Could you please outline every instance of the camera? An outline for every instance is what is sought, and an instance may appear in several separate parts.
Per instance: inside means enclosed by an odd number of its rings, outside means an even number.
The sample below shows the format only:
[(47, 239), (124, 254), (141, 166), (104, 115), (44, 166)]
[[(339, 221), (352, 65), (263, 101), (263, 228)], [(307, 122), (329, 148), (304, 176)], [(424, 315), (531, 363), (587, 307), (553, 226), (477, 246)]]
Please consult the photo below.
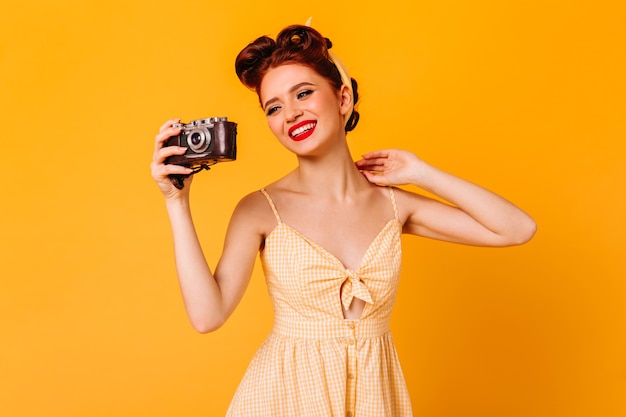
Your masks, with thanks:
[(180, 134), (169, 138), (165, 141), (164, 146), (178, 146), (188, 148), (184, 155), (175, 155), (167, 158), (166, 163), (186, 166), (191, 168), (203, 165), (211, 165), (218, 162), (232, 161), (236, 159), (236, 123), (228, 121), (226, 117), (214, 117), (194, 120), (186, 124), (182, 123), (173, 124), (173, 128), (181, 128)]
[[(204, 169), (209, 169), (210, 165), (220, 162), (234, 161), (236, 157), (236, 146), (237, 124), (224, 117), (210, 117), (191, 121), (187, 123), (177, 123), (172, 126), (181, 129), (179, 135), (170, 137), (164, 142), (164, 146), (177, 146), (187, 148), (185, 154), (169, 156), (164, 163), (185, 166), (194, 169), (194, 174)], [(183, 179), (188, 175), (172, 175), (171, 180), (178, 189), (183, 189)]]

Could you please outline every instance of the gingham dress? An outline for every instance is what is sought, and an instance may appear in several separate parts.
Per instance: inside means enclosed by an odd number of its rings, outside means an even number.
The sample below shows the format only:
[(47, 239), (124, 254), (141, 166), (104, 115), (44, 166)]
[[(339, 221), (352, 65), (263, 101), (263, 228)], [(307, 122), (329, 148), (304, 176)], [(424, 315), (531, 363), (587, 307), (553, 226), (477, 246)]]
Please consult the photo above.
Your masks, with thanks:
[[(367, 250), (357, 271), (349, 270), (332, 254), (282, 221), (270, 195), (262, 189), (276, 217), (277, 227), (267, 236), (261, 259), (275, 314), (274, 329), (254, 356), (227, 412), (228, 417), (253, 416), (361, 417), (412, 416), (411, 404), (390, 331), (390, 316), (397, 292), (401, 260), (401, 230), (393, 189), (388, 189), (396, 218), (388, 221)], [(348, 308), (354, 296), (367, 302), (358, 320), (344, 319), (341, 304)]]

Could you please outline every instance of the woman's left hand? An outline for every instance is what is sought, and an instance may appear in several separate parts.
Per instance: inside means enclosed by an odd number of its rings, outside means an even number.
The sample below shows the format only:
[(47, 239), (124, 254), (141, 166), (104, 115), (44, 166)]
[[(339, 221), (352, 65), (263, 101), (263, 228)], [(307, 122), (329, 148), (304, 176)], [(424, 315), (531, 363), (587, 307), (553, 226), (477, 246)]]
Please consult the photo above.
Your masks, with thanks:
[(397, 149), (388, 149), (371, 152), (363, 155), (361, 160), (355, 162), (356, 166), (370, 182), (382, 185), (392, 185), (418, 184), (419, 176), (419, 166), (424, 163), (417, 156), (410, 152)]

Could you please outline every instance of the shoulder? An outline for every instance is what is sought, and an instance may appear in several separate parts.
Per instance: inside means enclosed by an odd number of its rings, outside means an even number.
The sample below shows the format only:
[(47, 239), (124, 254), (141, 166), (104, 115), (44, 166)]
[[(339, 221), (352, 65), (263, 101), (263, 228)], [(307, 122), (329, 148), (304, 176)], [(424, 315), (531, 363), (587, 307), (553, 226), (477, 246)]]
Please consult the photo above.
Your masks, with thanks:
[(263, 206), (268, 205), (267, 199), (266, 199), (261, 190), (256, 190), (248, 194), (241, 198), (236, 207), (236, 211), (243, 211), (249, 214), (261, 210)]
[(246, 224), (250, 227), (253, 227), (261, 236), (266, 236), (275, 226), (277, 221), (270, 204), (268, 200), (261, 190), (257, 190), (246, 195), (239, 201), (232, 215), (231, 222), (235, 223)]
[(402, 224), (405, 224), (415, 219), (421, 211), (432, 205), (440, 205), (440, 202), (432, 198), (413, 192), (397, 187), (392, 187), (393, 192), (397, 207), (398, 212), (398, 216)]

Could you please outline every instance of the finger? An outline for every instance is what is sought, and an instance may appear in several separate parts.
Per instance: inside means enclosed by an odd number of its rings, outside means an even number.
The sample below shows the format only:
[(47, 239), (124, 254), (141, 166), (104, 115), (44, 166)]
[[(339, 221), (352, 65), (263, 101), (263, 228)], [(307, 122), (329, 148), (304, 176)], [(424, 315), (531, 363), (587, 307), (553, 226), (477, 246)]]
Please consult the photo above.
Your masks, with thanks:
[(166, 146), (155, 150), (153, 157), (153, 161), (159, 164), (165, 164), (166, 159), (172, 156), (178, 155), (182, 155), (186, 152), (187, 148), (186, 147), (170, 146)]
[(380, 170), (380, 167), (376, 165), (367, 163), (361, 163), (363, 164), (358, 164), (357, 167), (359, 170), (366, 171), (376, 171)]
[(189, 174), (193, 172), (193, 169), (179, 165), (167, 164), (169, 165), (164, 165), (162, 170), (164, 174), (168, 176), (174, 174), (181, 174), (185, 175)]
[(180, 123), (180, 118), (175, 118), (177, 119), (171, 119), (166, 122), (160, 127), (159, 132), (162, 132), (166, 129), (172, 126), (173, 124)]
[(357, 166), (362, 169), (366, 169), (365, 167), (371, 166), (372, 167), (384, 167), (388, 161), (388, 159), (386, 158), (374, 158), (370, 159), (363, 159), (359, 161), (357, 161)]
[(384, 185), (388, 185), (384, 175), (381, 175), (375, 174), (370, 171), (362, 171), (362, 173), (370, 183)]
[(180, 121), (180, 119), (170, 119), (159, 128), (159, 132), (156, 137), (157, 137), (157, 141), (162, 143), (164, 139), (179, 133), (174, 133), (178, 130), (181, 130), (172, 126)]
[(383, 158), (387, 158), (389, 155), (389, 150), (379, 150), (370, 152), (367, 153), (362, 155), (363, 160), (364, 159)]
[(166, 165), (159, 165), (155, 163), (151, 163), (152, 172), (152, 176), (154, 180), (158, 181), (169, 180), (169, 176), (174, 174), (187, 175), (191, 174), (193, 171), (192, 169), (183, 166), (170, 164)]
[(156, 135), (155, 140), (155, 144), (154, 149), (155, 153), (160, 149), (165, 147), (165, 142), (171, 137), (176, 136), (180, 134), (181, 128), (175, 128), (171, 127), (160, 133)]

